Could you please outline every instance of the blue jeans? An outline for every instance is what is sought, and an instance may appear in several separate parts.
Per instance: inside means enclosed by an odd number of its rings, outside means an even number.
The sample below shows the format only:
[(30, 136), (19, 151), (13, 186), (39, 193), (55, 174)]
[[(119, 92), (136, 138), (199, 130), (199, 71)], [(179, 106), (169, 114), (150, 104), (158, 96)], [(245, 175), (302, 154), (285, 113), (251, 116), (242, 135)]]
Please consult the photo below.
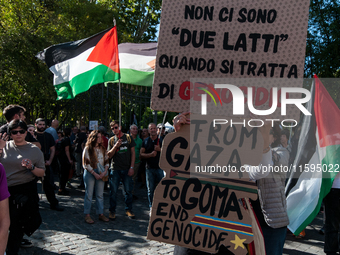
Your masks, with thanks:
[(265, 244), (266, 254), (269, 255), (282, 255), (283, 253), (283, 249), (285, 241), (287, 229), (287, 227), (276, 228), (272, 228), (266, 225), (267, 226), (261, 226), (263, 234)]
[(128, 176), (128, 171), (130, 170), (111, 170), (110, 179), (109, 177), (110, 187), (110, 209), (109, 207), (110, 212), (115, 212), (117, 203), (117, 192), (119, 187), (120, 181), (122, 182), (124, 187), (125, 203), (126, 205), (125, 210), (132, 210), (132, 204), (133, 198), (132, 193), (133, 185), (133, 181), (131, 176)]
[(161, 180), (164, 176), (164, 171), (161, 169), (160, 168), (156, 169), (147, 168), (146, 171), (146, 181), (148, 192), (149, 207), (151, 208), (152, 206), (153, 198), (155, 189), (157, 185)]
[[(96, 213), (99, 214), (103, 214), (104, 206), (103, 194), (104, 190), (104, 181), (100, 180), (96, 180), (96, 179), (89, 171), (85, 170), (83, 175), (84, 179), (85, 189), (84, 210), (84, 214), (90, 214), (92, 201), (93, 191), (95, 191), (96, 201)], [(95, 172), (98, 173), (98, 169), (94, 169)]]

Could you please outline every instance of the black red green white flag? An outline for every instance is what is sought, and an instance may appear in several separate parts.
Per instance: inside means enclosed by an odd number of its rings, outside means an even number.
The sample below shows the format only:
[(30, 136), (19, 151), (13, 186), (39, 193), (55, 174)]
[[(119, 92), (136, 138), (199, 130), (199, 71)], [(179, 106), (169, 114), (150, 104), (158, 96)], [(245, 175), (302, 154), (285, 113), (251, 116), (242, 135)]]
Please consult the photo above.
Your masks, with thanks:
[(152, 87), (154, 78), (157, 43), (139, 43), (141, 44), (133, 43), (123, 43), (118, 45), (119, 53), (120, 66), (121, 78), (120, 82), (123, 83), (135, 85)]
[(36, 57), (45, 62), (54, 76), (54, 85), (59, 99), (72, 99), (77, 95), (90, 89), (91, 86), (102, 83), (118, 80), (120, 77), (119, 63), (118, 44), (116, 25), (112, 28), (101, 32), (88, 38), (51, 46), (47, 48), (43, 51), (38, 53)]
[(291, 174), (286, 186), (287, 206), (287, 210), (290, 223), (287, 227), (297, 236), (306, 226), (312, 222), (315, 217), (319, 212), (323, 198), (327, 195), (332, 187), (334, 179), (340, 178), (339, 170), (340, 158), (340, 111), (326, 89), (318, 78), (315, 75), (311, 92), (312, 96), (307, 105), (307, 109), (313, 115), (304, 117), (301, 121), (302, 125), (297, 128), (297, 139), (293, 140), (292, 148), (296, 151), (290, 156), (294, 158), (293, 165), (295, 169)]

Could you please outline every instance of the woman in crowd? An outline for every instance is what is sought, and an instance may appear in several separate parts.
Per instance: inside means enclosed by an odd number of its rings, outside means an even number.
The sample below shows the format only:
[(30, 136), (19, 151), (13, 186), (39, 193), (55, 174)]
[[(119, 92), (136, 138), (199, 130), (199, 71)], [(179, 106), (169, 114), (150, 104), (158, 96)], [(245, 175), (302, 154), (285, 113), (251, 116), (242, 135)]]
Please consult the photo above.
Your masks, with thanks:
[(1, 155), (0, 160), (4, 167), (6, 172), (8, 186), (8, 190), (11, 195), (9, 198), (10, 222), (10, 229), (7, 246), (7, 255), (14, 255), (18, 254), (19, 247), (24, 233), (29, 236), (41, 225), (41, 217), (39, 213), (39, 201), (37, 189), (37, 177), (43, 177), (45, 170), (45, 163), (43, 155), (40, 149), (34, 145), (25, 141), (27, 130), (27, 125), (19, 119), (15, 119), (10, 122), (8, 128), (8, 133), (13, 140), (7, 142), (3, 139), (0, 139), (0, 151)]
[(65, 128), (63, 134), (64, 137), (61, 140), (59, 145), (57, 142), (57, 147), (60, 147), (60, 152), (58, 149), (58, 159), (61, 167), (60, 168), (60, 178), (58, 195), (68, 195), (69, 193), (70, 192), (65, 189), (66, 186), (73, 161), (71, 157), (71, 143), (70, 138), (71, 132), (71, 128)]
[[(83, 162), (84, 174), (85, 191), (84, 208), (85, 219), (86, 223), (93, 224), (94, 222), (90, 216), (90, 214), (92, 199), (94, 189), (95, 189), (96, 201), (96, 211), (99, 216), (99, 220), (106, 222), (110, 220), (103, 215), (104, 205), (103, 195), (104, 189), (104, 182), (102, 179), (107, 175), (109, 166), (109, 161), (106, 150), (102, 144), (102, 135), (96, 130), (91, 132), (87, 140), (83, 153), (82, 162)], [(100, 172), (101, 167), (104, 171)], [(97, 166), (100, 164), (102, 166)]]
[(31, 124), (27, 125), (28, 129), (26, 130), (30, 133), (31, 133), (32, 136), (35, 137), (35, 133), (34, 135), (35, 130), (35, 126)]

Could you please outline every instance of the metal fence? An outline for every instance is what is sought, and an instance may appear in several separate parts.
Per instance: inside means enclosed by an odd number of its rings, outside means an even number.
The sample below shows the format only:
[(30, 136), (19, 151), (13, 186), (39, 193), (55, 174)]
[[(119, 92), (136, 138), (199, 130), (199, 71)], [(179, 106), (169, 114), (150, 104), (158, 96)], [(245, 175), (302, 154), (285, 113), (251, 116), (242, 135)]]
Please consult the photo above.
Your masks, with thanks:
[[(103, 84), (94, 86), (88, 91), (76, 96), (73, 100), (64, 100), (62, 103), (50, 102), (56, 105), (50, 111), (51, 107), (46, 107), (43, 109), (38, 109), (34, 105), (30, 106), (25, 106), (26, 110), (26, 116), (27, 124), (34, 123), (34, 120), (41, 117), (46, 119), (48, 126), (52, 119), (58, 119), (60, 123), (60, 128), (84, 125), (88, 127), (90, 120), (97, 120), (98, 124), (108, 128), (111, 121), (119, 118), (119, 90), (118, 83), (110, 83), (106, 86)], [(131, 123), (132, 114), (134, 113), (137, 119), (138, 125), (146, 127), (148, 123), (153, 121), (153, 114), (144, 114), (148, 106), (150, 108), (151, 89), (150, 87), (121, 84), (122, 104), (122, 127), (126, 129)], [(3, 115), (0, 119), (1, 124), (7, 123)]]

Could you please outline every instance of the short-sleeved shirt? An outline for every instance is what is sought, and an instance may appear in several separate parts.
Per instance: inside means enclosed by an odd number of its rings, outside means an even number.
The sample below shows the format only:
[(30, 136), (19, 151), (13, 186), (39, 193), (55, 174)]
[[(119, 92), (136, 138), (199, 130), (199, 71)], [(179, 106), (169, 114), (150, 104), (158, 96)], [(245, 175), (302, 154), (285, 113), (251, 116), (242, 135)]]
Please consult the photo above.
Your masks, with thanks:
[(5, 170), (2, 164), (0, 164), (0, 201), (2, 201), (9, 197), (10, 196), (10, 192), (9, 194), (8, 189), (6, 175)]
[[(145, 153), (150, 153), (154, 151), (154, 146), (158, 144), (161, 148), (162, 146), (163, 139), (161, 136), (160, 140), (158, 137), (154, 140), (151, 139), (151, 137), (149, 137), (143, 140), (142, 148), (145, 148)], [(157, 152), (157, 153), (156, 157), (151, 157), (146, 159), (146, 168), (153, 169), (159, 169), (159, 166), (160, 152)]]
[(36, 177), (32, 172), (25, 167), (21, 165), (22, 159), (29, 159), (33, 162), (31, 163), (37, 167), (37, 168), (41, 168), (45, 170), (45, 163), (44, 159), (43, 154), (39, 148), (33, 144), (29, 143), (19, 146), (15, 145), (14, 140), (7, 142), (2, 154), (0, 160), (3, 165), (5, 169), (7, 180), (8, 187), (14, 186), (27, 183), (34, 180)]
[(54, 127), (50, 127), (48, 128), (44, 131), (52, 135), (55, 141), (59, 139), (56, 129), (52, 128)]
[(134, 138), (135, 145), (136, 143), (135, 150), (135, 163), (140, 163), (140, 149), (142, 148), (142, 144), (143, 142), (141, 138), (140, 139), (138, 135), (135, 140)]
[(61, 149), (59, 154), (58, 157), (61, 160), (63, 160), (68, 162), (68, 160), (65, 149), (68, 145), (69, 146), (70, 156), (71, 154), (71, 142), (69, 137), (65, 137), (60, 141), (61, 143)]
[[(37, 142), (39, 141), (37, 140), (32, 136), (30, 132), (27, 132), (27, 134), (25, 138), (25, 141), (32, 143)], [(8, 127), (8, 123), (0, 127), (0, 133), (7, 133)], [(10, 140), (12, 140), (11, 137)]]
[[(129, 136), (129, 140), (128, 142), (127, 135), (125, 134), (121, 136), (122, 142), (121, 146), (117, 149), (113, 157), (112, 158), (111, 164), (111, 168), (115, 170), (127, 170), (130, 168), (131, 164), (131, 148), (135, 147), (135, 143), (131, 136)], [(110, 138), (108, 146), (108, 151), (112, 149), (114, 145), (118, 140), (118, 136), (114, 136)]]
[(41, 145), (41, 151), (43, 152), (45, 159), (45, 160), (49, 160), (50, 150), (51, 147), (54, 146), (55, 146), (55, 141), (52, 135), (46, 132), (42, 132), (44, 133), (36, 133), (37, 138), (39, 142)]

